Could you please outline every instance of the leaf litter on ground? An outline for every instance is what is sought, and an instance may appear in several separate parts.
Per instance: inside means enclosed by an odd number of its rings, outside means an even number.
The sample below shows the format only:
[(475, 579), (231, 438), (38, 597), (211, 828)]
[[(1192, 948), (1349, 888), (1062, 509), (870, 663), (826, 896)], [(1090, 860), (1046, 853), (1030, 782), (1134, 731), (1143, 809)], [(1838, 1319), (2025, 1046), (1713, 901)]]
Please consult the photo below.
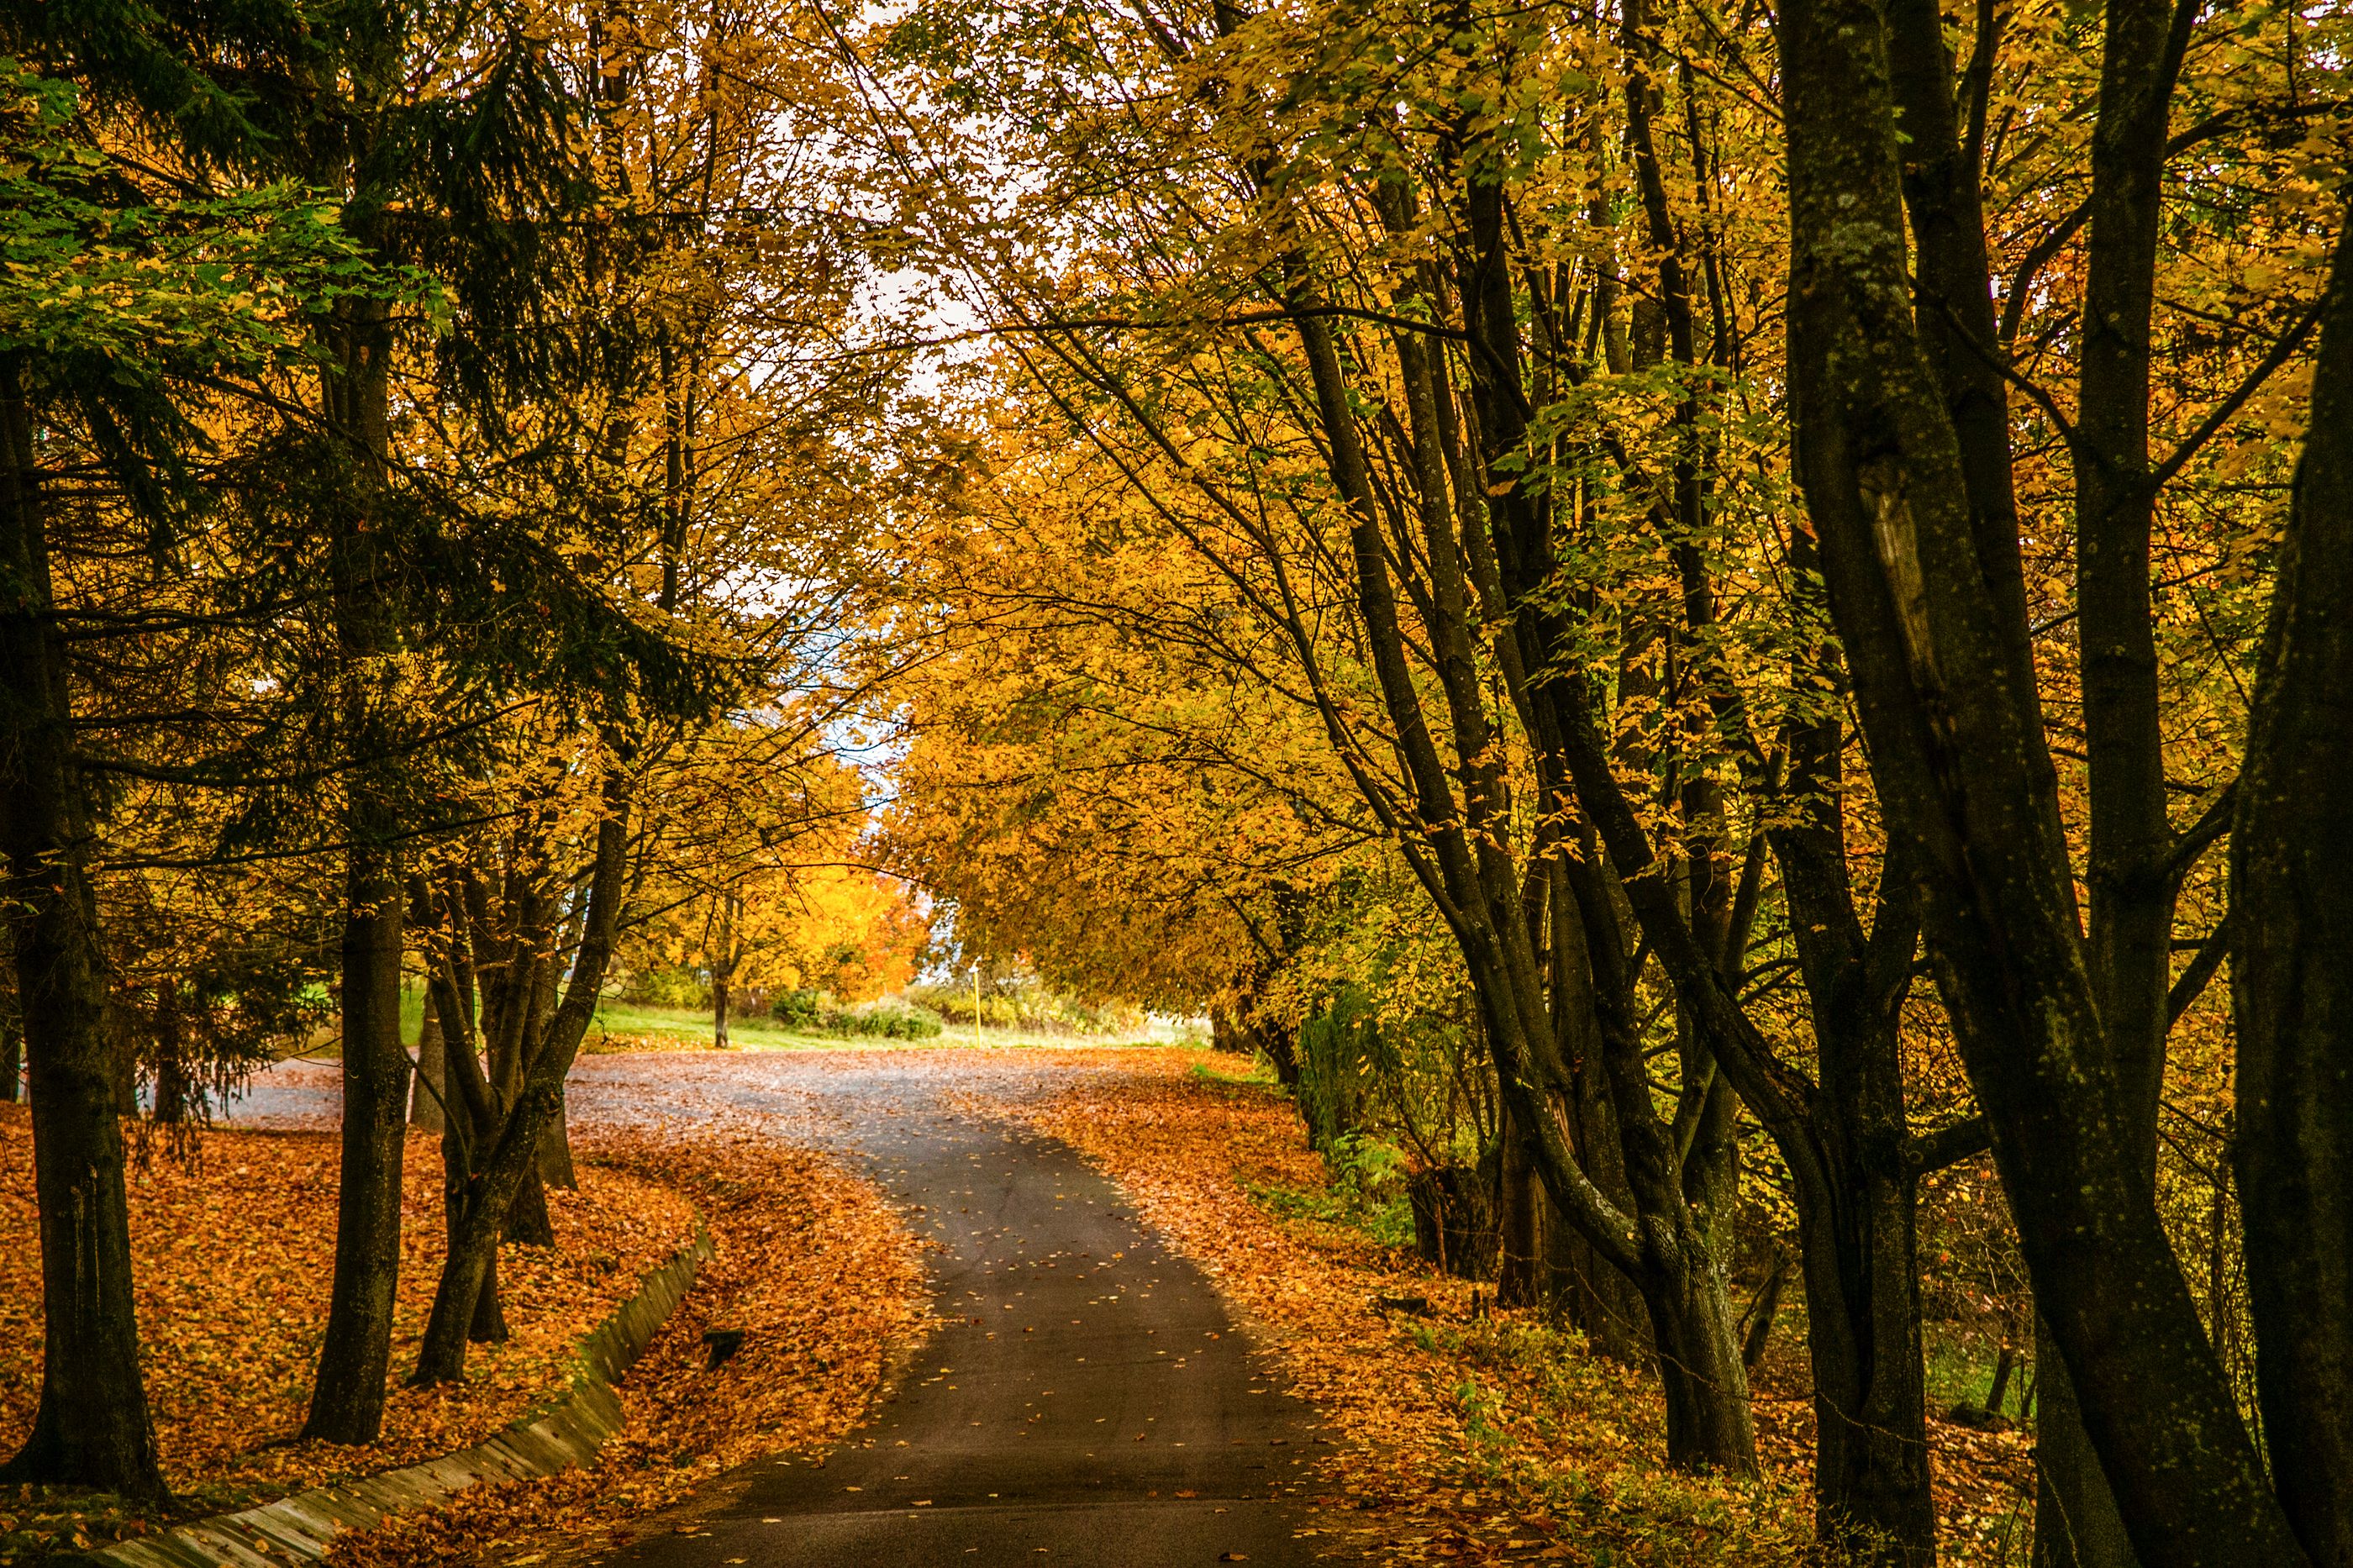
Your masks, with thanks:
[[(404, 1165), (403, 1245), (382, 1441), (365, 1448), (299, 1441), (331, 1289), (340, 1153), (336, 1136), (325, 1131), (242, 1131), (215, 1127), (174, 1151), (153, 1135), (128, 1171), (134, 1284), (143, 1363), (158, 1450), (175, 1506), (164, 1515), (88, 1496), (0, 1487), (0, 1562), (18, 1561), (439, 1456), (487, 1437), (569, 1382), (579, 1342), (693, 1235), (694, 1205), (658, 1172), (583, 1161), (578, 1190), (548, 1192), (555, 1247), (502, 1247), (499, 1272), (511, 1339), (470, 1349), (464, 1382), (423, 1391), (406, 1387), (446, 1251), (438, 1141), (412, 1135)], [(43, 1310), (28, 1112), (0, 1106), (0, 1453), (13, 1452), (30, 1427), (41, 1383)]]
[[(1802, 1348), (1778, 1340), (1753, 1390), (1765, 1474), (1754, 1482), (1678, 1474), (1663, 1467), (1663, 1403), (1652, 1374), (1588, 1352), (1581, 1336), (1531, 1310), (1496, 1310), (1491, 1288), (1442, 1277), (1407, 1248), (1378, 1244), (1360, 1227), (1321, 1217), (1334, 1207), (1269, 1200), (1331, 1186), (1324, 1159), (1307, 1148), (1295, 1109), (1270, 1085), (1236, 1079), (1232, 1056), (1176, 1048), (1123, 1052), (1042, 1093), (966, 1097), (967, 1102), (1068, 1142), (1123, 1186), (1145, 1216), (1205, 1268), (1275, 1354), (1290, 1381), (1342, 1434), (1343, 1445), (1322, 1460), (1324, 1530), (1377, 1563), (1556, 1561), (1600, 1565), (1817, 1563), (1810, 1490), (1811, 1412)], [(2015, 1551), (2016, 1500), (2031, 1490), (2029, 1439), (2017, 1433), (1985, 1433), (1931, 1418), (1946, 1555), (1956, 1563), (2000, 1562)], [(1411, 1313), (1383, 1305), (1419, 1298), (1425, 1307)]]
[[(755, 1458), (818, 1453), (859, 1423), (902, 1354), (915, 1343), (929, 1315), (917, 1239), (875, 1186), (789, 1139), (798, 1120), (704, 1107), (691, 1121), (575, 1135), (600, 1168), (676, 1185), (702, 1213), (717, 1253), (618, 1390), (628, 1423), (589, 1466), (545, 1479), (476, 1488), (438, 1507), (335, 1538), (328, 1561), (337, 1568), (443, 1568), (575, 1561), (610, 1547), (635, 1529), (692, 1530), (647, 1520)], [(740, 1347), (714, 1367), (703, 1336), (715, 1330), (742, 1333)]]

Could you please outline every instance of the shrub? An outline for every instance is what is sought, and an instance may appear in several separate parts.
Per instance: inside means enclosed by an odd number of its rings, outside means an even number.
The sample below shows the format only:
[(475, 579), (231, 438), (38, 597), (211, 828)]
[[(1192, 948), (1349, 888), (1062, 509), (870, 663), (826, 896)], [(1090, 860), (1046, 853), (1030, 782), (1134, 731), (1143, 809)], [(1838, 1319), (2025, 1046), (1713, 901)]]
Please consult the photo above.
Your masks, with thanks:
[(780, 1024), (789, 1028), (811, 1029), (819, 1024), (823, 1010), (823, 997), (818, 990), (807, 988), (780, 990), (770, 1005), (771, 1016)]
[(659, 965), (634, 973), (621, 992), (621, 1000), (651, 1006), (700, 1010), (712, 1006), (712, 991), (701, 972), (682, 966)]
[(914, 1040), (934, 1037), (943, 1033), (944, 1024), (935, 1013), (899, 999), (888, 998), (826, 1011), (818, 1026), (822, 1033), (850, 1037), (885, 1037)]

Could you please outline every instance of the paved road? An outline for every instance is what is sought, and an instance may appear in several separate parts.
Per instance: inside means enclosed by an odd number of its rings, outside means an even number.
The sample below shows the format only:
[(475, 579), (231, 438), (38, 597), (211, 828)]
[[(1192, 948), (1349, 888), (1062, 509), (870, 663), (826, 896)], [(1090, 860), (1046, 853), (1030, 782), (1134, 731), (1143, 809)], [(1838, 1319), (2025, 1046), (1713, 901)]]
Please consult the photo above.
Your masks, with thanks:
[[(713, 1104), (781, 1113), (863, 1164), (940, 1245), (929, 1257), (936, 1308), (947, 1323), (926, 1342), (896, 1393), (823, 1462), (765, 1460), (721, 1479), (685, 1513), (697, 1533), (675, 1534), (673, 1518), (602, 1560), (610, 1568), (880, 1568), (883, 1565), (1085, 1563), (1091, 1568), (1145, 1568), (1239, 1561), (1277, 1566), (1318, 1562), (1294, 1489), (1304, 1482), (1319, 1440), (1305, 1405), (1283, 1392), (1199, 1271), (1165, 1247), (1113, 1188), (1062, 1145), (957, 1113), (941, 1096), (959, 1086), (1017, 1094), (1051, 1082), (1051, 1058), (968, 1058), (951, 1074), (937, 1058), (880, 1053), (745, 1054), (734, 1057), (586, 1058), (575, 1075), (571, 1113), (579, 1124), (689, 1116)], [(274, 1111), (259, 1099), (248, 1119)]]

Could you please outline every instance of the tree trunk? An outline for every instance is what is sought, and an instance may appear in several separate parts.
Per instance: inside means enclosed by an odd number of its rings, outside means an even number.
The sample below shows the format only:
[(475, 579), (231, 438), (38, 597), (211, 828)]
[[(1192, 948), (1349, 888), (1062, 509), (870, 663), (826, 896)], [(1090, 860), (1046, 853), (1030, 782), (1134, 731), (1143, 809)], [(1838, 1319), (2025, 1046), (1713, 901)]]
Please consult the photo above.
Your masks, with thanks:
[(410, 1106), (410, 1125), (421, 1132), (440, 1133), (447, 1124), (446, 1100), (450, 1091), (446, 1058), (446, 1043), (432, 985), (426, 987), (424, 1011), (418, 1045), (417, 1078)]
[(23, 1072), (23, 1037), (20, 1025), (12, 1017), (0, 1026), (0, 1103), (18, 1102)]
[[(1755, 1444), (1746, 1376), (1721, 1275), (1703, 1237), (1694, 1229), (1684, 1246), (1685, 1267), (1669, 1275), (1662, 1288), (1644, 1290), (1667, 1408), (1669, 1464), (1686, 1469), (1728, 1468), (1744, 1474), (1755, 1470)], [(1745, 1467), (1736, 1461), (1743, 1454), (1749, 1456)]]
[(1894, 1161), (1854, 1160), (1844, 1173), (1839, 1202), (1809, 1201), (1801, 1216), (1809, 1348), (1817, 1431), (1815, 1485), (1819, 1535), (1867, 1561), (1899, 1568), (1924, 1568), (1936, 1559), (1936, 1521), (1926, 1423), (1913, 1173), (1902, 1167), (1902, 1145), (1880, 1140), (1876, 1145)]
[[(504, 1317), (498, 1272), (498, 1252), (495, 1244), (488, 1251), (482, 1268), (481, 1280), (467, 1326), (466, 1340), (470, 1343), (503, 1343), (511, 1334)], [(462, 1226), (462, 1215), (453, 1212), (451, 1227), (452, 1246)]]
[[(1599, 1037), (1593, 1024), (1589, 973), (1579, 953), (1555, 951), (1548, 959), (1555, 973), (1553, 1009), (1568, 1080), (1562, 1105), (1572, 1152), (1602, 1194), (1623, 1213), (1632, 1206), (1615, 1118), (1601, 1079)], [(1648, 1316), (1636, 1284), (1588, 1241), (1557, 1208), (1550, 1208), (1548, 1245), (1561, 1280), (1562, 1309), (1597, 1353), (1630, 1364), (1649, 1364), (1654, 1349), (1649, 1342)], [(1572, 895), (1564, 877), (1552, 875), (1553, 930), (1557, 933), (1577, 929)]]
[(121, 1125), (116, 1116), (103, 961), (85, 860), (91, 827), (90, 803), (76, 766), (68, 667), (56, 624), (46, 528), (22, 353), (0, 353), (0, 836), (5, 836), (6, 912), (30, 1087), (45, 1330), (41, 1394), (25, 1445), (0, 1470), (0, 1481), (94, 1488), (149, 1498), (164, 1497), (139, 1360)]
[(2126, 1522), (2085, 1429), (2062, 1350), (2039, 1314), (2035, 1325), (2040, 1397), (2036, 1428), (2036, 1515), (2031, 1553), (2032, 1568), (2118, 1568), (2137, 1562)]
[(1526, 1137), (1519, 1132), (1506, 1112), (1499, 1145), (1495, 1224), (1499, 1245), (1496, 1299), (1500, 1307), (1530, 1308), (1545, 1306), (1550, 1298), (1549, 1258), (1543, 1245), (1541, 1185)]
[(345, 782), (344, 827), (347, 837), (341, 985), (343, 1103), (335, 1265), (323, 1345), (303, 1436), (340, 1444), (374, 1444), (380, 1434), (400, 1251), (401, 1198), (411, 1069), (400, 1027), (405, 886), (398, 847), (398, 816), (385, 758), (391, 741), (389, 663), (397, 646), (378, 521), (367, 515), (381, 483), (380, 466), (388, 449), (390, 337), (380, 301), (352, 306), (332, 333), (339, 360), (326, 378), (330, 417), (351, 439), (340, 455), (349, 467), (330, 554), (343, 742), (352, 767)]
[(1923, 346), (1910, 296), (1895, 115), (1882, 12), (1871, 0), (1789, 0), (1778, 16), (1789, 145), (1792, 258), (1789, 366), (1800, 484), (1822, 545), (1822, 565), (1892, 837), (1921, 869), (1925, 930), (1962, 1058), (1985, 1113), (2034, 1287), (2139, 1554), (2152, 1565), (2299, 1561), (2302, 1554), (2269, 1488), (2158, 1218), (2094, 993), (2017, 580), (2016, 542), (1978, 528), (1954, 416)]
[(152, 1117), (157, 1125), (178, 1126), (190, 1119), (193, 1087), (187, 1068), (176, 982), (159, 987), (155, 1024), (155, 1082)]
[(2276, 1486), (2294, 1529), (2316, 1564), (2353, 1563), (2353, 1072), (2352, 881), (2346, 853), (2353, 839), (2353, 756), (2348, 756), (2348, 710), (2353, 708), (2353, 224), (2340, 231), (2322, 315), (2306, 446), (2296, 472), (2238, 799), (2232, 859), (2232, 991), (2240, 1037), (2234, 1148), (2260, 1403)]
[[(464, 1209), (472, 1177), (471, 1154), (484, 1132), (475, 1107), (481, 1096), (467, 1094), (461, 1083), (464, 1063), (457, 1062), (441, 1142), (443, 1175), (445, 1251), (456, 1248), (461, 1233)], [(466, 1321), (467, 1338), (473, 1342), (501, 1342), (508, 1335), (499, 1295), (494, 1253)], [(466, 1048), (460, 1040), (456, 1048)]]
[(427, 1385), (458, 1380), (463, 1373), (468, 1326), (493, 1266), (501, 1230), (527, 1177), (532, 1176), (541, 1140), (557, 1114), (566, 1077), (594, 1013), (611, 954), (625, 889), (630, 782), (609, 736), (603, 816), (597, 829), (595, 866), (577, 951), (565, 998), (522, 1067), (518, 1091), (507, 1103), (494, 1139), (485, 1151), (477, 1143), (463, 1192), (454, 1194), (452, 1237), (411, 1384)]
[[(556, 1244), (545, 1195), (545, 1186), (535, 1157), (523, 1174), (506, 1215), (502, 1230), (504, 1239), (520, 1245), (550, 1247)], [(544, 1131), (552, 1132), (554, 1126), (552, 1118)]]
[(1741, 1355), (1744, 1367), (1752, 1376), (1769, 1344), (1792, 1267), (1787, 1255), (1777, 1251), (1774, 1262), (1743, 1317), (1741, 1327)]
[(553, 1121), (543, 1137), (538, 1155), (537, 1174), (543, 1185), (568, 1191), (578, 1190), (578, 1178), (568, 1131), (568, 1087), (567, 1092), (559, 1096)]
[(731, 1048), (728, 1026), (733, 979), (737, 963), (736, 936), (740, 901), (732, 893), (720, 896), (716, 929), (712, 936), (709, 959), (715, 1047), (723, 1050)]
[(380, 1435), (400, 1252), (401, 1201), (409, 1087), (408, 1061), (399, 1031), (402, 906), (401, 883), (390, 852), (353, 846), (346, 882), (347, 913), (343, 963), (343, 1101), (335, 1261), (323, 1346), (303, 1436), (349, 1446), (374, 1444)]

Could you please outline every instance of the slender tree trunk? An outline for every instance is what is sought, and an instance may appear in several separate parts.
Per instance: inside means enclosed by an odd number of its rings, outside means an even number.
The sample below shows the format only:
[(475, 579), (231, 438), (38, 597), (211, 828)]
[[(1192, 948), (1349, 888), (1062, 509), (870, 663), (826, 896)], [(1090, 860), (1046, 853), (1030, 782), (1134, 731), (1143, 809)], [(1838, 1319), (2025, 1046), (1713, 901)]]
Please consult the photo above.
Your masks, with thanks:
[(19, 1100), (23, 1068), (23, 1037), (21, 1026), (13, 1016), (0, 1025), (0, 1103), (15, 1103)]
[(2015, 1347), (2006, 1336), (2000, 1347), (1991, 1383), (1982, 1407), (1988, 1415), (1999, 1416), (2007, 1402), (2009, 1386), (2014, 1377), (2017, 1359)]
[(733, 981), (737, 961), (736, 942), (739, 900), (732, 894), (720, 895), (718, 916), (709, 952), (715, 1047), (723, 1050), (731, 1047), (728, 1028)]
[(2353, 708), (2353, 223), (2341, 230), (2323, 310), (2306, 446), (2297, 469), (2239, 795), (2232, 858), (2232, 986), (2240, 1039), (2234, 1145), (2260, 1402), (2276, 1487), (2295, 1531), (2316, 1564), (2353, 1563), (2353, 882), (2346, 850), (2353, 842), (2353, 761), (2347, 716)]
[[(1827, 1543), (1887, 1568), (1923, 1568), (1936, 1560), (1936, 1518), (1926, 1438), (1916, 1239), (1917, 1150), (1909, 1133), (1900, 1029), (1918, 939), (1917, 898), (1900, 855), (1883, 861), (1873, 921), (1865, 930), (1852, 884), (1845, 819), (1847, 725), (1832, 717), (1786, 730), (1788, 807), (1770, 832), (1810, 1005), (1819, 1073), (1802, 1156), (1788, 1160), (1796, 1190), (1817, 1433), (1817, 1534)], [(1797, 673), (1821, 714), (1842, 710), (1840, 663), (1826, 631)], [(1810, 534), (1794, 531), (1789, 561), (1793, 580), (1817, 582), (1820, 566)]]
[[(1623, 1150), (1600, 1066), (1601, 1041), (1595, 1014), (1590, 964), (1581, 948), (1586, 939), (1572, 889), (1557, 863), (1547, 876), (1550, 938), (1547, 950), (1552, 1016), (1567, 1084), (1560, 1100), (1572, 1154), (1605, 1198), (1621, 1212), (1630, 1212), (1634, 1202), (1625, 1176)], [(1630, 1364), (1650, 1364), (1653, 1352), (1641, 1291), (1625, 1272), (1602, 1255), (1556, 1207), (1547, 1216), (1553, 1235), (1549, 1249), (1557, 1260), (1566, 1312), (1599, 1354)]]
[[(460, 1233), (463, 1210), (472, 1174), (469, 1154), (480, 1131), (468, 1100), (461, 1094), (451, 1100), (441, 1142), (444, 1184), (445, 1247), (455, 1247)], [(504, 1342), (508, 1334), (499, 1297), (494, 1254), (467, 1320), (467, 1338), (473, 1342)]]
[[(2175, 891), (2149, 557), (2158, 494), (2149, 481), (2150, 331), (2170, 99), (2195, 6), (2164, 0), (2109, 0), (2094, 139), (2074, 464), (2079, 654), (2087, 764), (2086, 959), (2137, 1159), (2154, 1178), (2167, 1036)], [(2137, 1568), (2137, 1560), (2061, 1364), (2037, 1425), (2037, 1455), (2047, 1472), (2039, 1487), (2035, 1556), (2040, 1568)]]
[(30, 1433), (17, 1454), (0, 1468), (0, 1481), (88, 1487), (153, 1498), (164, 1496), (138, 1354), (121, 1123), (116, 1119), (102, 957), (86, 863), (92, 821), (85, 784), (72, 762), (75, 742), (68, 671), (55, 618), (45, 519), (22, 353), (0, 353), (0, 836), (5, 836), (7, 926), (12, 939), (18, 1012), (29, 1068), (45, 1331), (41, 1390)]
[(445, 1103), (450, 1091), (446, 1059), (446, 1046), (433, 986), (426, 986), (424, 1011), (417, 1050), (417, 1081), (412, 1094), (409, 1124), (422, 1133), (440, 1133), (447, 1124)]
[(342, 1444), (373, 1444), (380, 1434), (400, 1251), (401, 1196), (411, 1071), (399, 1025), (406, 888), (398, 851), (398, 814), (383, 754), (390, 743), (391, 663), (397, 647), (379, 519), (371, 517), (389, 439), (389, 332), (380, 302), (353, 305), (335, 333), (339, 361), (328, 378), (329, 414), (352, 441), (340, 456), (349, 467), (330, 557), (340, 673), (343, 742), (353, 757), (345, 783), (346, 854), (341, 987), (343, 1104), (335, 1265), (325, 1335), (303, 1436)]
[[(533, 1186), (573, 1191), (578, 1188), (578, 1176), (568, 1136), (568, 1080), (560, 1087), (554, 1116), (539, 1142)], [(537, 1017), (551, 1021), (558, 1011), (559, 964), (552, 962), (542, 968), (540, 978), (541, 992)], [(575, 952), (585, 921), (585, 906), (575, 899), (573, 914), (565, 921), (565, 936), (558, 952)], [(552, 1224), (545, 1219), (546, 1208), (543, 1190), (537, 1194), (541, 1221), (536, 1234), (544, 1237), (533, 1244), (554, 1246)]]

